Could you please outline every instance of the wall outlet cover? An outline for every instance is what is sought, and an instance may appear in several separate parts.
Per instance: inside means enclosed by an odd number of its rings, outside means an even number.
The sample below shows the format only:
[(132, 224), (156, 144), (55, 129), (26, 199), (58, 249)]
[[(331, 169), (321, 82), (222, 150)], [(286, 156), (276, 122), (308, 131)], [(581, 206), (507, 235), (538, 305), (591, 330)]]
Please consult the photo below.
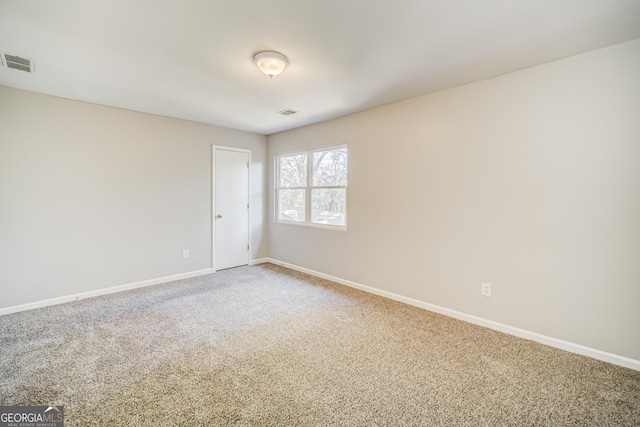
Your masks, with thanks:
[(491, 290), (492, 285), (489, 283), (482, 283), (481, 294), (484, 296), (491, 297), (491, 296), (492, 288)]

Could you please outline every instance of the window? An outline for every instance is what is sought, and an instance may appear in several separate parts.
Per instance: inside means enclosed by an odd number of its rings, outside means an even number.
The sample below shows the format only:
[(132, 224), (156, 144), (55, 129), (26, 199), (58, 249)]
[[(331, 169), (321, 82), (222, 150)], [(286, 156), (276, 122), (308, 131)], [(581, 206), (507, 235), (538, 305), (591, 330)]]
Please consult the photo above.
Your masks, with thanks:
[(313, 225), (346, 228), (347, 153), (347, 147), (338, 147), (293, 154), (277, 156), (277, 170), (276, 185), (277, 209), (276, 216), (278, 221)]

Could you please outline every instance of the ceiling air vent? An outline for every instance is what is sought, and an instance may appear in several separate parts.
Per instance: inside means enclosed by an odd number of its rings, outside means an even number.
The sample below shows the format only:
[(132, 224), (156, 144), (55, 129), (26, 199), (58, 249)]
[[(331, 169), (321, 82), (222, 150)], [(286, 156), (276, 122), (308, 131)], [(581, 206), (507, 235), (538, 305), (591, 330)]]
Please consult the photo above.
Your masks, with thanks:
[(8, 68), (14, 69), (31, 73), (35, 72), (34, 71), (34, 64), (32, 60), (28, 58), (19, 57), (19, 56), (6, 53), (0, 52), (1, 59), (3, 64)]
[(298, 113), (298, 111), (291, 109), (287, 109), (280, 111), (277, 113), (285, 116), (292, 115)]

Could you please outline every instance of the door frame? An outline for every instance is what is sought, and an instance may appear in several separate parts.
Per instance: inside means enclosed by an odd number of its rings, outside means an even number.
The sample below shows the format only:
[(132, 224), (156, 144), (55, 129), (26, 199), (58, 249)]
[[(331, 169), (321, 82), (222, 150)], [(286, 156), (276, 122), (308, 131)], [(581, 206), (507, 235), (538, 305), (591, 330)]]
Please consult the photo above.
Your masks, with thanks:
[(251, 261), (252, 238), (251, 233), (251, 202), (250, 200), (251, 176), (252, 150), (248, 149), (217, 145), (213, 144), (212, 147), (212, 167), (211, 208), (210, 212), (211, 232), (211, 263), (213, 271), (217, 271), (215, 262), (216, 240), (216, 223), (215, 219), (216, 205), (216, 196), (215, 192), (216, 188), (216, 149), (246, 153), (248, 155), (247, 182), (248, 210), (247, 224), (248, 240), (249, 248), (247, 252), (247, 265), (249, 265)]

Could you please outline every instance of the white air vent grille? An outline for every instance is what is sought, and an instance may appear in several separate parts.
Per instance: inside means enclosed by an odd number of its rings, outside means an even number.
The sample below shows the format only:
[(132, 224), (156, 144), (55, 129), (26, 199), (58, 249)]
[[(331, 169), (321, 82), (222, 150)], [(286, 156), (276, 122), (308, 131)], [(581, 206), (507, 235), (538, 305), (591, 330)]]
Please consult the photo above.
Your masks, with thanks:
[(33, 60), (2, 52), (0, 52), (3, 64), (8, 68), (14, 69), (31, 73), (35, 72)]
[(285, 115), (285, 116), (292, 115), (298, 113), (298, 111), (291, 109), (284, 109), (286, 110), (279, 111), (278, 114)]

